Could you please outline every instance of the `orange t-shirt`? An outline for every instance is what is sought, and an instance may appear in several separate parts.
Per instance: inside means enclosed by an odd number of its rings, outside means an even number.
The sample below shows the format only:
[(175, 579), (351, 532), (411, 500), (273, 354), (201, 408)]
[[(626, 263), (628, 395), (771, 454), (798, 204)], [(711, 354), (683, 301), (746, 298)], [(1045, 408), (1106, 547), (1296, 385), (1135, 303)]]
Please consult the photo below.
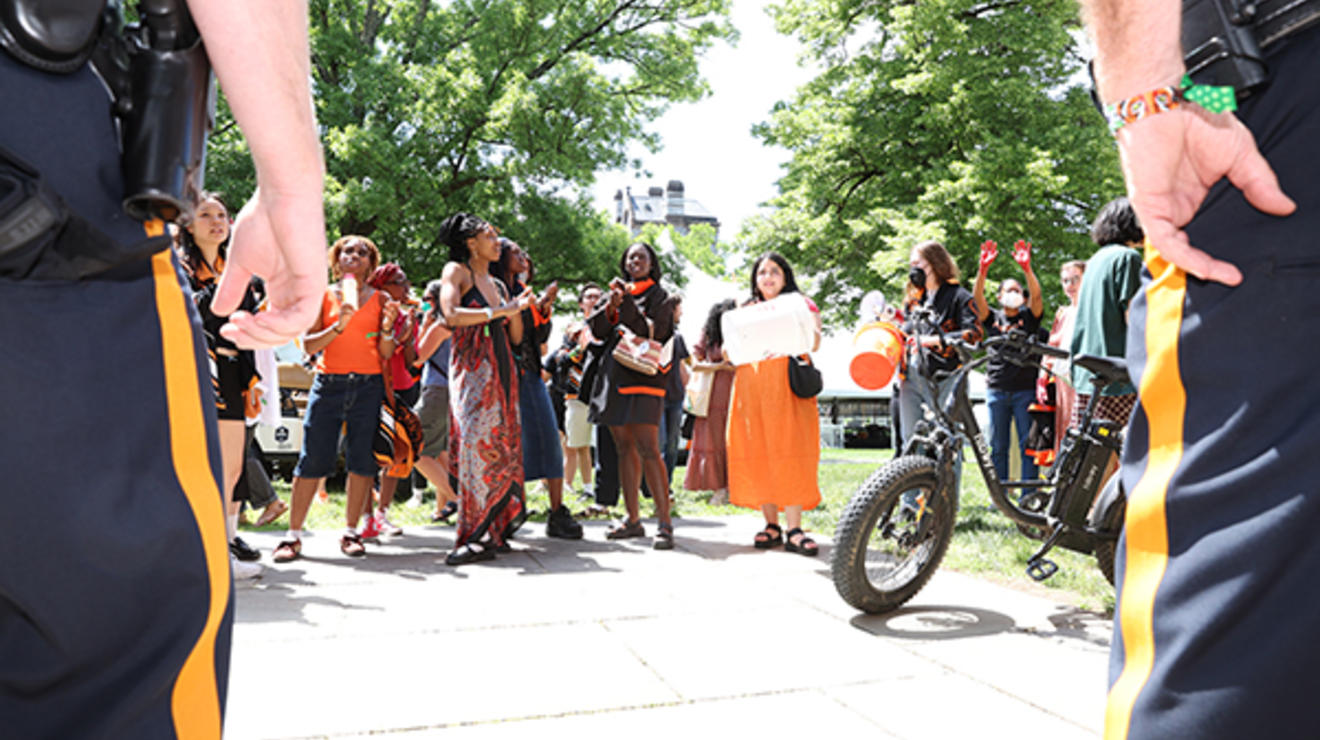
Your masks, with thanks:
[[(342, 332), (323, 350), (317, 364), (317, 371), (326, 374), (345, 374), (352, 373), (368, 375), (381, 373), (381, 365), (377, 347), (379, 339), (382, 305), (382, 293), (378, 289), (353, 316)], [(332, 289), (326, 291), (321, 312), (322, 327), (327, 327), (337, 322), (340, 311), (341, 301)]]

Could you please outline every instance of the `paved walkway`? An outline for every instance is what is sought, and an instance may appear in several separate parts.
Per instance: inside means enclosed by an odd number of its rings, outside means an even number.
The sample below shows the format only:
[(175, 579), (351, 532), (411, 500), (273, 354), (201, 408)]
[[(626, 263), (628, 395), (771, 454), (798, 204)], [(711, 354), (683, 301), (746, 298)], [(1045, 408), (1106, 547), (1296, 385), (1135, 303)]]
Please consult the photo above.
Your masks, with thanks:
[(604, 540), (605, 522), (590, 522), (582, 542), (548, 540), (540, 523), (525, 526), (512, 552), (491, 563), (452, 568), (442, 562), (452, 542), (452, 528), (415, 528), (352, 562), (338, 553), (336, 532), (320, 532), (304, 541), (304, 559), (281, 566), (268, 564), (277, 536), (247, 532), (244, 537), (267, 553), (264, 578), (238, 586), (227, 726), (228, 739), (385, 735), (402, 738), (663, 737), (837, 737), (894, 738), (1012, 737), (1095, 738), (1101, 729), (1110, 625), (1106, 619), (1045, 598), (943, 571), (905, 608), (887, 616), (862, 616), (842, 603), (828, 577), (828, 542), (818, 559), (749, 547), (757, 517), (678, 519), (675, 552), (653, 552), (649, 540), (617, 543)]

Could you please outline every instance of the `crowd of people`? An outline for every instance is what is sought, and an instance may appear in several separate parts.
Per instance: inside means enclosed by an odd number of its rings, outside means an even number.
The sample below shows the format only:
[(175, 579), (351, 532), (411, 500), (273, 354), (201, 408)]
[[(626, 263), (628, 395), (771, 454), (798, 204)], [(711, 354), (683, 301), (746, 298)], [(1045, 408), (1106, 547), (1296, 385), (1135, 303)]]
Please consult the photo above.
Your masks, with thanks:
[[(1026, 287), (1013, 276), (999, 282), (998, 308), (991, 308), (985, 296), (986, 275), (998, 256), (998, 245), (990, 240), (982, 244), (972, 292), (960, 285), (958, 267), (944, 245), (933, 241), (916, 245), (911, 252), (909, 277), (902, 315), (910, 346), (899, 380), (895, 418), (901, 440), (920, 418), (922, 399), (931, 394), (943, 399), (950, 391), (949, 372), (958, 366), (956, 350), (939, 336), (958, 336), (971, 344), (1016, 330), (1077, 356), (1083, 354), (1121, 358), (1125, 356), (1128, 306), (1139, 288), (1144, 234), (1127, 197), (1118, 197), (1106, 204), (1095, 217), (1090, 235), (1098, 250), (1087, 260), (1070, 260), (1061, 265), (1059, 274), (1064, 297), (1048, 329), (1042, 323), (1045, 302), (1041, 285), (1031, 266), (1033, 245), (1021, 239), (1014, 245), (1013, 256), (1025, 279)], [(1079, 425), (1081, 415), (1095, 391), (1090, 371), (1061, 359), (1043, 358), (1041, 369), (1015, 362), (991, 348), (986, 367), (986, 403), (989, 417), (991, 458), (999, 481), (1009, 481), (1012, 431), (1016, 428), (1022, 481), (1040, 478), (1054, 461), (1066, 431)], [(1131, 383), (1116, 383), (1101, 389), (1094, 418), (1124, 425), (1131, 417), (1137, 396)], [(916, 347), (925, 348), (928, 373), (913, 372), (910, 365)], [(921, 310), (927, 313), (926, 323), (914, 319)], [(960, 476), (961, 459), (956, 459), (954, 476)], [(928, 390), (932, 377), (946, 377)], [(1112, 460), (1110, 475), (1118, 463)]]
[[(539, 479), (549, 498), (545, 534), (569, 540), (584, 536), (580, 519), (612, 515), (622, 496), (623, 514), (606, 535), (610, 540), (644, 538), (641, 499), (650, 497), (655, 516), (654, 549), (671, 549), (674, 542), (670, 489), (682, 436), (691, 440), (683, 488), (762, 513), (766, 524), (752, 539), (753, 546), (816, 555), (818, 547), (802, 528), (802, 512), (818, 505), (819, 424), (816, 402), (792, 392), (786, 355), (734, 366), (723, 351), (722, 317), (730, 310), (797, 293), (814, 320), (813, 352), (821, 341), (819, 309), (799, 291), (793, 269), (782, 255), (766, 253), (753, 262), (748, 296), (713, 304), (690, 354), (678, 327), (683, 298), (663, 286), (660, 260), (650, 244), (635, 242), (620, 255), (617, 276), (604, 288), (590, 281), (576, 288), (578, 314), (562, 329), (560, 346), (549, 349), (558, 281), (537, 292), (534, 262), (527, 250), (472, 213), (456, 213), (439, 227), (449, 262), (418, 298), (405, 271), (365, 236), (345, 235), (328, 249), (331, 282), (301, 346), (314, 373), (306, 404), (303, 441), (287, 506), (275, 495), (253, 442), (252, 425), (279, 407), (272, 350), (242, 350), (221, 335), (209, 301), (225, 265), (229, 212), (218, 194), (203, 193), (192, 225), (176, 232), (176, 246), (201, 316), (215, 391), (231, 568), (238, 579), (258, 576), (260, 554), (236, 532), (241, 505), (261, 510), (256, 523), (267, 524), (289, 512), (289, 528), (271, 556), (277, 564), (299, 559), (308, 509), (342, 454), (347, 474), (342, 553), (358, 558), (372, 539), (403, 534), (388, 516), (398, 486), (410, 486), (414, 468), (436, 491), (434, 522), (456, 521), (455, 546), (445, 560), (453, 566), (494, 559), (529, 516), (525, 487)], [(1017, 329), (1078, 353), (1123, 355), (1126, 307), (1139, 281), (1141, 231), (1125, 198), (1106, 205), (1092, 229), (1099, 250), (1092, 260), (1066, 262), (1059, 272), (1066, 299), (1048, 331), (1042, 326), (1044, 295), (1031, 265), (1032, 244), (1019, 240), (1012, 253), (1026, 284), (1011, 276), (1000, 281), (996, 309), (985, 298), (986, 277), (999, 252), (995, 241), (984, 242), (972, 291), (962, 287), (953, 257), (938, 241), (914, 246), (903, 313), (911, 318), (923, 307), (941, 334), (959, 333), (970, 342)], [(1036, 478), (1052, 459), (1062, 435), (1092, 391), (1083, 370), (1059, 363), (1043, 373), (992, 356), (986, 371), (992, 457), (999, 479), (1009, 479), (1010, 427), (1016, 425), (1023, 479)], [(928, 374), (901, 372), (895, 411), (900, 438), (915, 424)], [(953, 349), (909, 319), (909, 355), (920, 346), (936, 371), (957, 365)], [(1135, 397), (1129, 386), (1104, 389), (1097, 417), (1125, 423)], [(416, 427), (409, 454), (399, 460), (381, 423)], [(661, 347), (654, 366), (640, 366), (617, 351), (621, 347)], [(263, 284), (253, 279), (241, 305), (251, 312), (262, 304)], [(568, 491), (591, 501), (575, 515), (564, 498)], [(699, 388), (701, 410), (693, 409), (693, 388)]]
[[(288, 529), (271, 555), (276, 564), (299, 559), (307, 513), (342, 457), (347, 476), (341, 553), (360, 558), (373, 538), (403, 534), (388, 518), (397, 487), (410, 485), (413, 468), (436, 490), (434, 522), (456, 519), (455, 542), (445, 561), (453, 566), (491, 560), (503, 551), (529, 516), (526, 487), (539, 479), (548, 497), (546, 536), (573, 540), (584, 536), (580, 518), (611, 515), (622, 500), (623, 512), (605, 536), (611, 540), (646, 538), (641, 499), (650, 498), (656, 521), (650, 544), (660, 551), (674, 548), (671, 487), (682, 436), (692, 439), (684, 487), (764, 514), (766, 525), (750, 543), (815, 556), (818, 546), (801, 528), (802, 511), (818, 504), (819, 427), (815, 399), (796, 396), (789, 387), (786, 356), (734, 367), (724, 355), (721, 319), (728, 310), (799, 292), (792, 268), (781, 255), (769, 253), (756, 260), (748, 297), (713, 305), (691, 355), (678, 329), (683, 299), (662, 285), (661, 262), (652, 245), (637, 241), (620, 254), (617, 276), (604, 287), (591, 282), (577, 287), (578, 315), (561, 331), (562, 345), (549, 349), (558, 284), (552, 281), (537, 293), (534, 260), (527, 250), (475, 215), (458, 212), (439, 226), (449, 262), (418, 299), (406, 272), (366, 236), (345, 235), (327, 251), (331, 277), (317, 317), (298, 342), (313, 373), (306, 401), (302, 440), (288, 505), (278, 499), (253, 452), (251, 425), (280, 406), (272, 351), (240, 349), (218, 333), (225, 320), (210, 312), (210, 292), (224, 270), (229, 233), (228, 211), (219, 194), (204, 193), (194, 223), (174, 236), (202, 320), (217, 412), (232, 570), (237, 579), (259, 576), (261, 555), (237, 534), (240, 505), (262, 510), (257, 523), (266, 525), (288, 512)], [(417, 428), (404, 461), (390, 444), (394, 424)], [(252, 280), (242, 308), (256, 312), (263, 301), (261, 281)], [(706, 387), (699, 414), (690, 409), (690, 382), (695, 377)], [(660, 348), (651, 365), (629, 360), (627, 349)], [(591, 504), (574, 515), (564, 497), (575, 490)], [(820, 342), (819, 309), (802, 295), (815, 320), (815, 346)]]

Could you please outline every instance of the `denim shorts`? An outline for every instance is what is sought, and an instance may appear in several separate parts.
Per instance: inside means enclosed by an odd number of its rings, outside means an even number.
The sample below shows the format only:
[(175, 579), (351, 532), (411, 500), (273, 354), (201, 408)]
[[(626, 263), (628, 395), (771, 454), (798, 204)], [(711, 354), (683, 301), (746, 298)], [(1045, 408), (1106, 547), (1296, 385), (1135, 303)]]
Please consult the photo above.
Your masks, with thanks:
[(366, 476), (375, 476), (378, 467), (372, 452), (373, 440), (379, 421), (380, 408), (384, 397), (384, 387), (381, 375), (343, 374), (317, 374), (310, 389), (304, 422), (303, 446), (293, 475), (305, 478), (323, 478), (334, 472), (340, 430), (344, 429), (347, 468), (350, 473)]

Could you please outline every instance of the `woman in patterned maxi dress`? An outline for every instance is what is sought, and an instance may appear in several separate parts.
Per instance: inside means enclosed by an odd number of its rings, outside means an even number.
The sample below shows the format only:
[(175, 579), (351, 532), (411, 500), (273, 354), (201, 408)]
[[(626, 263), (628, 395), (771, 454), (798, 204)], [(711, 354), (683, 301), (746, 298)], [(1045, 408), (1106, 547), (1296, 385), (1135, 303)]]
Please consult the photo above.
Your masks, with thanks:
[(512, 301), (488, 272), (489, 264), (500, 256), (497, 231), (480, 218), (462, 212), (447, 219), (441, 227), (441, 239), (449, 246), (450, 260), (442, 275), (441, 310), (454, 333), (450, 361), (450, 437), (451, 483), (458, 495), (459, 509), (455, 548), (446, 558), (447, 564), (456, 565), (493, 559), (497, 551), (506, 548), (506, 537), (525, 516), (522, 504), (523, 471), (518, 408), (518, 385), (511, 344), (520, 341), (523, 329), (520, 314), (530, 300), (527, 293)]

